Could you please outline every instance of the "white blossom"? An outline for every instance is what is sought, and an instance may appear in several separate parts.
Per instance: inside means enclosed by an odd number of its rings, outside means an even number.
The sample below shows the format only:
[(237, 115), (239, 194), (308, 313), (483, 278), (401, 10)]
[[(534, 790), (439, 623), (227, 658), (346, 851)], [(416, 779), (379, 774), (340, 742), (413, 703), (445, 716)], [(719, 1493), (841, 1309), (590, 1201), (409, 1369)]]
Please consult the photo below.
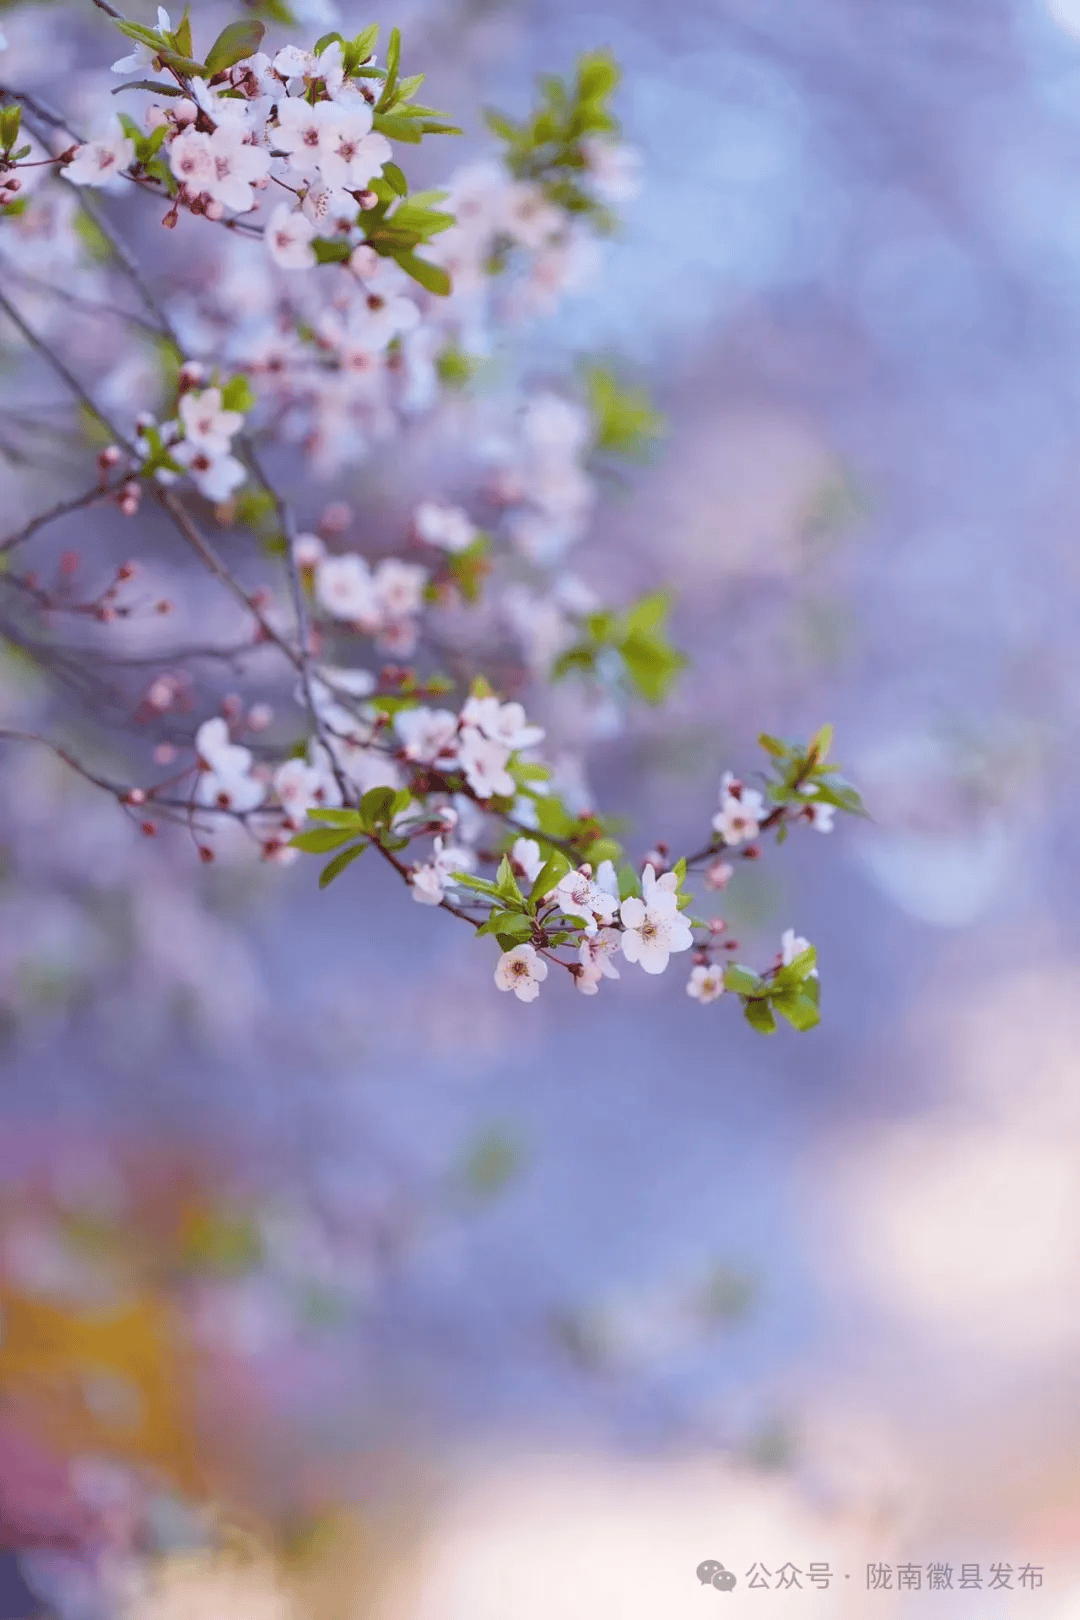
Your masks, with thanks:
[(180, 399), (178, 413), (187, 443), (202, 445), (213, 451), (227, 450), (229, 442), (243, 424), (243, 413), (223, 409), (220, 389), (215, 387), (186, 393)]
[(703, 1006), (718, 998), (724, 992), (723, 973), (722, 967), (718, 965), (699, 965), (693, 967), (686, 989), (688, 996), (698, 1000)]
[(476, 728), (488, 738), (499, 743), (511, 751), (530, 747), (544, 739), (544, 728), (527, 723), (523, 706), (516, 702), (501, 704), (496, 697), (470, 697), (462, 709), (462, 725)]
[(431, 862), (418, 866), (409, 877), (414, 900), (423, 904), (437, 905), (441, 903), (448, 889), (453, 889), (453, 877), (455, 873), (471, 871), (477, 862), (473, 851), (463, 846), (444, 846), (442, 838), (437, 836), (434, 840), (434, 854)]
[(652, 867), (646, 867), (642, 880), (644, 899), (632, 895), (621, 903), (620, 916), (624, 930), (622, 941), (623, 953), (630, 962), (639, 964), (650, 974), (661, 974), (668, 965), (670, 955), (691, 948), (693, 941), (691, 927), (679, 911), (677, 897), (673, 887), (665, 885), (665, 879), (673, 873), (657, 880)]
[[(111, 65), (111, 72), (126, 75), (141, 72), (151, 67), (157, 54), (153, 48), (136, 41), (130, 54), (118, 60)], [(168, 12), (158, 6), (157, 15), (157, 31), (167, 34), (172, 33), (172, 26)]]
[(170, 447), (169, 455), (186, 468), (199, 492), (208, 499), (217, 503), (224, 502), (245, 481), (247, 474), (245, 467), (225, 449), (220, 449), (210, 444), (186, 440)]
[(347, 106), (336, 106), (325, 124), (320, 145), (319, 168), (327, 184), (343, 190), (364, 190), (392, 156), (391, 144), (384, 136), (371, 130), (371, 111), (361, 97), (351, 98)]
[(736, 846), (757, 836), (766, 812), (762, 794), (756, 790), (747, 788), (733, 777), (732, 773), (726, 772), (722, 781), (720, 810), (712, 817), (712, 828), (720, 834), (727, 845)]
[(315, 594), (318, 604), (334, 617), (344, 621), (356, 623), (369, 630), (377, 628), (381, 619), (381, 611), (371, 572), (365, 560), (356, 553), (346, 553), (341, 555), (326, 556), (316, 565)]
[(124, 171), (132, 163), (135, 154), (133, 141), (117, 130), (77, 147), (75, 157), (63, 169), (64, 177), (74, 185), (101, 187), (105, 189), (121, 189), (124, 184)]
[(226, 722), (219, 716), (202, 723), (196, 732), (195, 747), (201, 768), (195, 784), (195, 799), (204, 806), (246, 813), (258, 807), (265, 797), (265, 787), (250, 775), (252, 756), (249, 749), (230, 743)]
[[(802, 936), (798, 936), (793, 928), (787, 928), (781, 936), (781, 962), (783, 966), (788, 966), (800, 955), (810, 948), (810, 942)], [(815, 966), (810, 972), (809, 977), (818, 977), (818, 971)]]
[(462, 729), (459, 742), (459, 761), (471, 790), (482, 800), (495, 796), (512, 798), (517, 786), (505, 768), (511, 752), (507, 747), (490, 739), (473, 726)]
[(405, 745), (406, 757), (420, 763), (450, 766), (456, 761), (458, 716), (449, 710), (434, 710), (422, 706), (416, 708), (399, 710), (394, 721), (395, 729)]
[(432, 501), (425, 501), (417, 507), (414, 514), (414, 525), (419, 538), (450, 553), (461, 553), (475, 540), (478, 530), (466, 513), (459, 507), (451, 506)]
[(614, 202), (626, 201), (637, 195), (641, 188), (642, 164), (641, 154), (628, 145), (590, 135), (581, 142), (587, 172), (598, 194), (607, 201)]
[(418, 613), (423, 605), (423, 593), (428, 577), (428, 571), (419, 565), (406, 563), (394, 558), (387, 558), (378, 564), (373, 574), (373, 587), (381, 612), (390, 618), (395, 619)]
[(726, 887), (734, 873), (734, 868), (728, 863), (722, 860), (716, 860), (705, 869), (704, 878), (706, 887), (715, 891), (721, 891)]
[(273, 777), (274, 790), (286, 814), (286, 823), (296, 829), (302, 825), (310, 809), (317, 806), (336, 807), (341, 803), (340, 791), (324, 750), (315, 745), (309, 747), (309, 760), (290, 759), (278, 768)]
[(266, 226), (264, 240), (270, 256), (280, 268), (292, 270), (312, 268), (317, 261), (311, 244), (316, 234), (315, 225), (300, 212), (283, 203), (276, 207)]
[(502, 991), (512, 991), (518, 999), (524, 1002), (532, 1002), (539, 994), (539, 987), (548, 974), (548, 964), (530, 944), (522, 944), (502, 954), (496, 967), (494, 976), (496, 985)]
[(519, 836), (513, 844), (510, 854), (511, 864), (525, 879), (530, 885), (534, 883), (545, 862), (538, 843), (534, 840)]
[(579, 967), (575, 976), (576, 987), (582, 994), (593, 995), (598, 993), (601, 978), (619, 979), (620, 975), (611, 958), (621, 950), (623, 937), (616, 928), (603, 928), (582, 941), (579, 947)]
[(610, 925), (619, 913), (619, 901), (594, 884), (588, 875), (579, 871), (571, 871), (563, 874), (551, 895), (565, 915), (578, 918), (583, 924), (586, 934), (591, 935), (597, 932), (598, 924)]
[(811, 826), (819, 832), (824, 834), (832, 831), (836, 812), (836, 806), (826, 803), (813, 803), (807, 807), (809, 821)]

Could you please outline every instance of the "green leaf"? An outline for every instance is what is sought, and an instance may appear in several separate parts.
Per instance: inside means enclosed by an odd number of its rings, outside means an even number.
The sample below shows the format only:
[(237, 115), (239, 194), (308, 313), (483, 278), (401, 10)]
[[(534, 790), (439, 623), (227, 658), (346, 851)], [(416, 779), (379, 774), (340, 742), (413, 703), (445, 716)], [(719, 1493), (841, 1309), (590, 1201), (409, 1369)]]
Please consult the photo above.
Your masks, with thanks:
[(461, 885), (491, 898), (498, 898), (500, 894), (497, 885), (485, 879), (478, 878), (467, 872), (455, 872), (451, 874), (452, 881), (457, 885)]
[(18, 103), (3, 108), (0, 112), (0, 146), (9, 151), (15, 144), (18, 138), (21, 124), (21, 107)]
[(634, 630), (623, 640), (620, 649), (629, 678), (645, 701), (654, 705), (662, 703), (670, 693), (680, 671), (686, 665), (687, 659), (667, 643), (659, 633), (647, 633)]
[(788, 747), (779, 739), (767, 733), (761, 732), (757, 739), (760, 746), (773, 757), (779, 759), (786, 759), (789, 753)]
[(532, 924), (528, 916), (503, 910), (498, 916), (498, 921), (490, 930), (485, 926), (484, 931), (493, 933), (504, 950), (528, 941), (532, 935)]
[(368, 846), (366, 843), (357, 843), (348, 848), (343, 850), (326, 865), (320, 874), (319, 881), (319, 888), (323, 889), (336, 879), (350, 864), (362, 854)]
[(748, 1023), (761, 1034), (773, 1034), (776, 1029), (776, 1021), (770, 1006), (766, 1001), (755, 999), (744, 1002), (744, 1015)]
[(615, 863), (621, 859), (623, 852), (621, 844), (616, 840), (610, 837), (605, 836), (597, 839), (586, 850), (584, 858), (593, 865), (594, 869), (606, 860)]
[(386, 77), (382, 94), (378, 104), (381, 109), (387, 106), (397, 83), (401, 48), (401, 37), (399, 29), (395, 27), (391, 31), (388, 42), (386, 58)]
[(256, 402), (254, 393), (246, 376), (237, 374), (222, 388), (222, 405), (224, 409), (235, 412), (246, 413), (251, 410)]
[(799, 991), (789, 989), (771, 997), (771, 1006), (796, 1030), (805, 1031), (815, 1027), (820, 1021), (820, 1014), (817, 1006), (813, 1000)]
[(350, 258), (352, 250), (350, 243), (346, 240), (341, 238), (332, 239), (317, 237), (312, 241), (311, 245), (318, 263), (346, 262)]
[(834, 727), (830, 724), (825, 724), (816, 732), (809, 745), (808, 753), (812, 755), (818, 763), (823, 762), (828, 756), (832, 745), (834, 734)]
[(227, 25), (217, 37), (206, 58), (206, 72), (212, 76), (256, 54), (260, 47), (265, 31), (265, 25), (257, 20), (245, 20)]
[(123, 20), (117, 20), (116, 25), (120, 32), (126, 36), (154, 50), (159, 50), (165, 46), (165, 40), (163, 35), (140, 24)]
[(625, 864), (618, 870), (619, 890), (620, 900), (624, 900), (632, 896), (641, 897), (641, 885), (639, 876), (632, 866)]
[(744, 996), (759, 996), (765, 991), (765, 985), (760, 976), (738, 964), (730, 963), (725, 967), (723, 977), (725, 988)]
[(643, 388), (621, 385), (607, 368), (597, 363), (585, 367), (586, 389), (594, 426), (594, 445), (598, 450), (640, 461), (663, 431), (664, 419), (652, 406), (647, 393)]
[(324, 853), (337, 848), (353, 839), (356, 835), (356, 828), (345, 829), (325, 827), (301, 832), (293, 837), (290, 841), (291, 846), (312, 853)]
[(554, 851), (548, 858), (535, 879), (531, 888), (529, 897), (531, 901), (538, 901), (550, 892), (567, 872), (571, 870), (571, 862), (561, 851)]
[[(359, 828), (363, 823), (363, 819), (356, 809), (314, 807), (308, 810), (309, 819), (316, 820), (336, 826), (351, 826)], [(304, 745), (301, 745), (301, 754), (304, 750)]]
[(516, 904), (521, 902), (523, 897), (508, 857), (503, 855), (496, 877), (496, 886), (498, 894), (505, 900)]
[(493, 109), (483, 109), (483, 118), (489, 129), (501, 139), (511, 143), (516, 141), (519, 133), (518, 128), (508, 117)]
[(408, 196), (408, 183), (405, 175), (398, 165), (392, 162), (388, 162), (383, 165), (382, 174), (396, 194), (401, 197)]
[(373, 129), (392, 140), (403, 141), (412, 144), (420, 144), (424, 132), (418, 122), (400, 114), (376, 112), (373, 117)]
[(115, 95), (124, 91), (133, 90), (149, 91), (167, 97), (186, 97), (186, 92), (182, 87), (164, 82), (145, 79), (125, 81), (111, 90), (111, 94)]
[(183, 77), (207, 77), (209, 71), (204, 64), (194, 59), (168, 49), (163, 48), (157, 53), (163, 65)]
[(179, 26), (173, 33), (172, 38), (176, 49), (183, 55), (190, 57), (192, 53), (192, 37), (190, 15), (190, 8), (186, 6)]
[(392, 256), (401, 268), (428, 291), (439, 296), (448, 296), (453, 288), (448, 274), (442, 267), (419, 258), (411, 252), (396, 252)]
[(583, 55), (579, 60), (577, 70), (577, 86), (580, 99), (594, 102), (606, 99), (617, 87), (620, 77), (620, 71), (616, 62), (607, 52), (599, 51)]
[(846, 812), (864, 817), (868, 815), (860, 795), (853, 785), (836, 775), (828, 775), (816, 780), (819, 791), (813, 797), (818, 802), (829, 803)]

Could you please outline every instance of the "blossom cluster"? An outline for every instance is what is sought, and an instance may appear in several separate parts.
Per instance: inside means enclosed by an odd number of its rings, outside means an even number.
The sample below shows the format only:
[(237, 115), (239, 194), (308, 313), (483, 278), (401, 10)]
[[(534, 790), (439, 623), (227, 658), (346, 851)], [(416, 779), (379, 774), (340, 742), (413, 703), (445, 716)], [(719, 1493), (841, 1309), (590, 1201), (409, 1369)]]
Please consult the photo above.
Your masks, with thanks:
[[(619, 977), (618, 958), (654, 976), (691, 951), (688, 994), (703, 1004), (734, 990), (757, 1029), (817, 1019), (815, 953), (800, 940), (761, 975), (735, 964), (724, 919), (695, 916), (694, 875), (715, 896), (764, 837), (803, 822), (827, 832), (836, 811), (860, 808), (829, 762), (826, 730), (804, 746), (763, 737), (775, 774), (760, 790), (726, 774), (704, 848), (676, 862), (660, 842), (637, 862), (626, 857), (614, 820), (594, 809), (582, 759), (559, 743), (543, 710), (548, 682), (572, 678), (616, 716), (635, 698), (661, 703), (685, 662), (668, 640), (665, 592), (613, 610), (564, 569), (567, 552), (585, 537), (598, 496), (597, 456), (637, 452), (655, 433), (654, 413), (610, 374), (587, 366), (577, 385), (488, 393), (460, 389), (481, 373), (494, 327), (550, 307), (595, 259), (611, 202), (632, 192), (636, 169), (606, 105), (618, 77), (608, 58), (595, 54), (522, 125), (492, 114), (502, 156), (461, 169), (440, 192), (412, 192), (394, 153), (453, 126), (415, 100), (421, 76), (402, 77), (398, 31), (378, 57), (376, 29), (263, 51), (262, 23), (231, 23), (199, 60), (187, 13), (178, 25), (162, 10), (153, 29), (118, 20), (132, 48), (112, 69), (144, 103), (86, 140), (26, 97), (0, 109), (0, 256), (7, 272), (0, 310), (23, 352), (65, 389), (97, 454), (93, 484), (1, 538), (10, 636), (45, 668), (79, 669), (110, 712), (129, 700), (132, 725), (151, 729), (159, 780), (114, 781), (57, 752), (118, 801), (146, 836), (181, 826), (209, 862), (230, 826), (274, 864), (328, 854), (320, 883), (333, 882), (368, 849), (393, 868), (419, 904), (448, 911), (499, 945), (495, 984), (530, 1002), (553, 966), (565, 968), (584, 995)], [(104, 592), (86, 587), (79, 553), (66, 553), (52, 579), (17, 562), (38, 530), (102, 503), (129, 519), (151, 509), (180, 537), (234, 613), (224, 640), (206, 636), (195, 596), (117, 592), (147, 566), (125, 560)], [(421, 416), (445, 437), (444, 474), (433, 490), (409, 489), (407, 515), (374, 514), (370, 499), (311, 504), (307, 478), (380, 467), (381, 447)], [(185, 219), (184, 273), (156, 293), (107, 209), (112, 196), (165, 201), (168, 231)], [(274, 586), (251, 580), (257, 561), (279, 570)], [(282, 460), (300, 499), (279, 487)], [(222, 690), (225, 669), (248, 690)], [(113, 638), (87, 642), (88, 622)]]

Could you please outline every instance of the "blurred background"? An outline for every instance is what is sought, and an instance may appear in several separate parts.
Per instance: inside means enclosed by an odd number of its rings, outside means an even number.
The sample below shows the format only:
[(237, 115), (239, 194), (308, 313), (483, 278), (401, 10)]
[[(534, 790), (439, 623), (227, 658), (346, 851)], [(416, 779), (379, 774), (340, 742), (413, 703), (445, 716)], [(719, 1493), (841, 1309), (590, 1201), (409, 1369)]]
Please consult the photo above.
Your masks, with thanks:
[[(1080, 506), (1080, 8), (1031, 0), (596, 0), (418, 0), (379, 15), (402, 26), (432, 94), (467, 126), (463, 155), (486, 151), (476, 104), (525, 109), (537, 71), (567, 72), (580, 49), (609, 45), (625, 69), (617, 110), (645, 169), (598, 280), (530, 334), (523, 364), (541, 381), (583, 354), (612, 356), (648, 386), (668, 425), (661, 451), (605, 500), (574, 565), (606, 597), (670, 582), (690, 668), (665, 716), (643, 715), (595, 751), (596, 801), (631, 806), (637, 844), (685, 842), (712, 812), (720, 770), (750, 766), (758, 729), (798, 736), (827, 719), (874, 818), (740, 869), (726, 912), (752, 960), (792, 925), (819, 948), (825, 1020), (810, 1036), (757, 1037), (727, 1005), (691, 1005), (678, 975), (508, 1006), (450, 919), (417, 910), (373, 870), (317, 895), (311, 870), (195, 869), (189, 852), (137, 844), (123, 817), (39, 753), (5, 756), (0, 904), (0, 1616), (159, 1620), (590, 1620), (709, 1613), (1080, 1615), (1080, 945), (1071, 807), (1079, 791), (1076, 524)], [(72, 7), (4, 10), (11, 80), (108, 63), (113, 42)], [(694, 1574), (705, 1559), (736, 1573), (729, 1592)]]

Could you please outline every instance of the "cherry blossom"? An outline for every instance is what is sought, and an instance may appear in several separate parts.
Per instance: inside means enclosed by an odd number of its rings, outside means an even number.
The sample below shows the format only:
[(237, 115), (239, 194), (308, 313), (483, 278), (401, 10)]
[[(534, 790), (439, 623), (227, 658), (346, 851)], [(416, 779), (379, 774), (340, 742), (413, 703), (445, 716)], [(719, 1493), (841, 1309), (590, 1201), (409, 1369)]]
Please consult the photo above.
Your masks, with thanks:
[(377, 628), (381, 617), (381, 610), (372, 574), (365, 560), (355, 553), (324, 557), (317, 565), (315, 590), (318, 603), (335, 618), (356, 623), (368, 628)]
[(315, 254), (311, 244), (316, 234), (315, 226), (304, 214), (282, 203), (275, 208), (267, 224), (264, 239), (271, 258), (281, 269), (294, 270), (310, 269), (316, 264)]
[(501, 703), (494, 697), (471, 697), (462, 708), (462, 722), (464, 726), (476, 728), (486, 737), (501, 744), (509, 751), (530, 747), (543, 740), (545, 734), (543, 728), (527, 723), (523, 706), (517, 702)]
[[(127, 75), (143, 72), (152, 66), (157, 53), (150, 47), (136, 41), (130, 54), (114, 62), (111, 66), (112, 73)], [(159, 32), (167, 34), (172, 33), (172, 26), (168, 12), (159, 6), (157, 10), (157, 28)]]
[(454, 765), (457, 755), (458, 715), (446, 710), (434, 710), (421, 706), (416, 708), (400, 710), (395, 718), (395, 729), (405, 745), (406, 756), (412, 760), (427, 764)]
[(579, 965), (575, 974), (575, 986), (584, 995), (594, 995), (598, 993), (601, 978), (617, 980), (621, 977), (612, 959), (622, 947), (623, 935), (616, 928), (603, 928), (582, 940), (579, 949)]
[(458, 553), (468, 548), (474, 541), (478, 532), (476, 527), (463, 509), (427, 500), (417, 507), (414, 514), (414, 525), (419, 538), (450, 553)]
[(637, 963), (649, 974), (660, 974), (667, 968), (670, 955), (691, 948), (693, 944), (693, 935), (689, 924), (679, 911), (677, 897), (672, 887), (664, 887), (665, 878), (657, 880), (652, 867), (646, 867), (642, 882), (644, 899), (632, 895), (621, 903), (620, 916), (624, 930), (622, 941), (623, 953), (630, 962)]
[(243, 413), (223, 409), (220, 388), (208, 388), (198, 392), (189, 392), (181, 397), (177, 413), (183, 426), (186, 441), (190, 444), (203, 445), (212, 450), (224, 450), (243, 424)]
[(687, 995), (705, 1005), (717, 999), (724, 992), (723, 972), (720, 966), (698, 964), (692, 968), (686, 991)]
[(501, 955), (494, 974), (496, 987), (503, 991), (513, 991), (518, 1000), (530, 1003), (538, 997), (540, 984), (548, 977), (548, 965), (531, 945), (523, 944)]
[(511, 848), (510, 857), (512, 866), (530, 885), (535, 882), (544, 864), (544, 859), (537, 841), (523, 837), (518, 837)]
[(64, 167), (64, 177), (73, 184), (115, 190), (124, 188), (124, 172), (134, 159), (134, 146), (132, 140), (117, 129), (78, 147), (72, 161)]
[(596, 934), (599, 924), (610, 924), (618, 914), (619, 908), (618, 900), (593, 883), (589, 875), (579, 870), (566, 873), (557, 884), (552, 895), (564, 913), (581, 920), (587, 935)]
[[(810, 941), (796, 934), (794, 928), (789, 928), (783, 931), (781, 939), (781, 963), (785, 966), (790, 965), (797, 957), (810, 948)], [(818, 977), (818, 971), (815, 966), (810, 972), (809, 977)]]
[(759, 791), (747, 788), (733, 777), (732, 772), (726, 772), (721, 785), (721, 802), (719, 811), (712, 818), (712, 825), (727, 845), (736, 846), (757, 836), (765, 813), (764, 799)]
[(510, 749), (490, 739), (473, 726), (462, 729), (459, 744), (459, 761), (469, 786), (478, 797), (485, 800), (494, 796), (512, 797), (517, 789), (514, 779), (506, 770)]
[(200, 768), (195, 788), (196, 801), (203, 805), (244, 813), (257, 808), (265, 799), (265, 786), (251, 776), (252, 755), (249, 749), (230, 743), (227, 724), (222, 718), (213, 718), (203, 723), (196, 733), (195, 746)]
[(220, 449), (209, 443), (185, 440), (171, 447), (170, 455), (187, 470), (200, 493), (215, 502), (223, 502), (244, 482), (247, 475), (245, 467), (225, 449)]

